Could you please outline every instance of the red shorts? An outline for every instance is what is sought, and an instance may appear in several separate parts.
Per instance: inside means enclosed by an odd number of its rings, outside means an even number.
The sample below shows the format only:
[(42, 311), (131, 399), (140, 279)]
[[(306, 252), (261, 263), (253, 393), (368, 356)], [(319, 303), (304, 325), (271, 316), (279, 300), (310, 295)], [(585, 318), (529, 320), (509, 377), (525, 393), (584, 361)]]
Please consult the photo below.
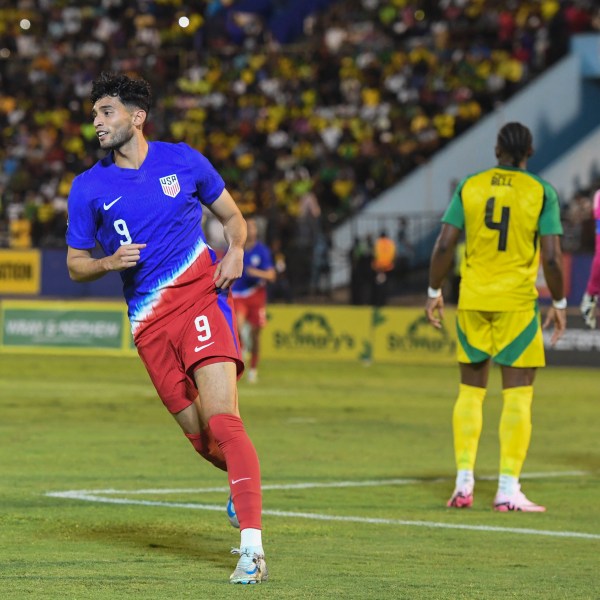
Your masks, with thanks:
[(230, 361), (236, 364), (239, 378), (244, 369), (233, 308), (233, 302), (229, 291), (225, 290), (204, 296), (201, 301), (192, 305), (176, 316), (167, 320), (160, 326), (154, 326), (140, 333), (135, 340), (138, 352), (162, 401), (168, 410), (174, 414), (190, 406), (198, 394), (193, 375), (196, 368), (205, 364)]
[(235, 297), (234, 302), (236, 314), (240, 315), (252, 326), (262, 328), (267, 324), (266, 314), (267, 292), (266, 287), (261, 287), (248, 296), (242, 297)]

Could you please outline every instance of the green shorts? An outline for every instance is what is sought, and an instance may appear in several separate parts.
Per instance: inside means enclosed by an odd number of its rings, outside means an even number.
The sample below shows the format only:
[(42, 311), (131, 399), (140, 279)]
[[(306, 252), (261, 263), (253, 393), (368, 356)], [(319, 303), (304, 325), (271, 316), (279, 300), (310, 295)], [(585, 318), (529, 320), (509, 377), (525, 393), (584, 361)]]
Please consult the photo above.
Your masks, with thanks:
[(457, 310), (457, 333), (458, 337), (457, 354), (458, 362), (467, 364), (478, 363), (490, 358), (500, 365), (523, 368), (545, 367), (545, 355), (539, 308), (536, 302), (534, 308), (525, 311), (505, 312), (476, 311), (472, 310)]

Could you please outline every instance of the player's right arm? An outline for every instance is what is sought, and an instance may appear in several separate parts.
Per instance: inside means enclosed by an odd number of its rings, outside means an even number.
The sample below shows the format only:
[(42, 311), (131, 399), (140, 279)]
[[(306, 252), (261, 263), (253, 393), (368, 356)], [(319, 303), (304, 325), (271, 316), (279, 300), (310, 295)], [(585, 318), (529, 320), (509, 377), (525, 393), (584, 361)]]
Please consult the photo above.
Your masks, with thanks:
[[(442, 325), (444, 304), (443, 296), (441, 290), (444, 280), (453, 265), (456, 247), (464, 226), (465, 219), (461, 196), (462, 190), (467, 178), (459, 183), (454, 192), (450, 203), (442, 219), (442, 226), (433, 249), (430, 262), (428, 296), (425, 307), (426, 316), (430, 324), (439, 329)], [(430, 293), (439, 290), (437, 296), (431, 296)]]
[(441, 328), (442, 324), (444, 303), (441, 291), (442, 285), (453, 264), (456, 246), (462, 230), (448, 223), (443, 223), (431, 256), (429, 276), (429, 286), (431, 290), (440, 290), (439, 295), (435, 297), (428, 296), (426, 303), (425, 310), (429, 323), (437, 328)]
[(69, 246), (67, 254), (67, 265), (69, 273), (71, 279), (77, 282), (88, 282), (96, 280), (111, 271), (122, 271), (128, 268), (136, 266), (140, 259), (140, 253), (141, 249), (145, 248), (147, 244), (132, 244), (121, 245), (113, 255), (100, 258), (96, 258), (92, 257), (92, 251), (85, 249), (77, 249)]
[(90, 198), (93, 179), (88, 170), (74, 179), (68, 199), (68, 212), (69, 216), (66, 237), (68, 249), (67, 254), (67, 267), (71, 279), (77, 282), (90, 282), (100, 278), (110, 271), (121, 271), (137, 265), (140, 258), (140, 251), (147, 245), (121, 242), (119, 247), (114, 254), (100, 258), (93, 258), (92, 251), (96, 244), (97, 226), (97, 216), (94, 212)]

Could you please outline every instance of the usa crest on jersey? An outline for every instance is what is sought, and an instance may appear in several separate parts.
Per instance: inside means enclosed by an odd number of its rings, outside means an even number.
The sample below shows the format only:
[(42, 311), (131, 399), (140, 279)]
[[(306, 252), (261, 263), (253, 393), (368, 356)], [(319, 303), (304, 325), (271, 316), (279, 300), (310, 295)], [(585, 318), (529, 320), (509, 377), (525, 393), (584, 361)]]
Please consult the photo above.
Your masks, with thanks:
[(159, 179), (164, 194), (170, 197), (175, 198), (180, 191), (180, 185), (177, 178), (177, 174), (172, 174)]

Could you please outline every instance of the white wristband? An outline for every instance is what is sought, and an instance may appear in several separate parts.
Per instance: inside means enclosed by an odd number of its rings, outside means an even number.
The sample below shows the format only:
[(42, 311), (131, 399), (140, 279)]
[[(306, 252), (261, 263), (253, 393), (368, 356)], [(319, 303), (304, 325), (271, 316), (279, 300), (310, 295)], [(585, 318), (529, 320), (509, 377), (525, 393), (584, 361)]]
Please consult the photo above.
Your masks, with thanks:
[(428, 297), (429, 298), (433, 299), (438, 298), (442, 295), (442, 291), (441, 288), (435, 289), (431, 287), (428, 287), (427, 293)]
[(560, 300), (553, 300), (552, 304), (554, 308), (559, 310), (563, 310), (567, 308), (567, 301), (566, 297), (565, 297)]

